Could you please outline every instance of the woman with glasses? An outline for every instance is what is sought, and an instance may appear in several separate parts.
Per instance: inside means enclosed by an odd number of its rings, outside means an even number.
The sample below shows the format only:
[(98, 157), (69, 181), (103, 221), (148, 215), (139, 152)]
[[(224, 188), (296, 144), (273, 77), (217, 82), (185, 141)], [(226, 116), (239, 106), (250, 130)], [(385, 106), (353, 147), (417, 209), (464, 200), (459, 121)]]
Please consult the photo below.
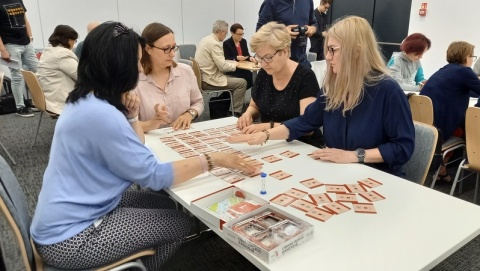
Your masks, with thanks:
[[(432, 101), (434, 110), (434, 119), (435, 125), (441, 132), (442, 141), (444, 142), (452, 136), (460, 137), (464, 137), (465, 116), (469, 103), (469, 95), (470, 91), (480, 95), (480, 80), (471, 68), (472, 64), (478, 58), (474, 54), (474, 46), (468, 42), (462, 41), (455, 41), (450, 44), (447, 50), (446, 57), (448, 64), (443, 67), (433, 74), (422, 89), (420, 94), (430, 97)], [(447, 173), (446, 169), (443, 165), (439, 172), (438, 181), (443, 182), (447, 182), (451, 181), (451, 177)], [(450, 157), (445, 157), (444, 163), (448, 162)]]
[(158, 270), (179, 247), (190, 230), (189, 219), (182, 211), (178, 211), (174, 202), (168, 197), (148, 191), (128, 189), (134, 183), (153, 190), (158, 190), (182, 183), (210, 170), (215, 166), (233, 168), (247, 173), (256, 170), (244, 160), (233, 154), (216, 152), (167, 163), (160, 163), (144, 144), (144, 134), (137, 119), (140, 101), (132, 90), (138, 82), (143, 39), (122, 23), (106, 22), (93, 29), (85, 39), (79, 66), (77, 84), (68, 97), (66, 106), (56, 125), (48, 163), (30, 230), (32, 239), (39, 254), (45, 263), (63, 270), (93, 270), (124, 258), (145, 249), (155, 249), (155, 255), (143, 257), (142, 261), (148, 270)]
[(141, 62), (143, 69), (143, 73), (140, 73), (138, 84), (134, 91), (140, 98), (141, 102), (139, 116), (140, 124), (144, 132), (163, 127), (170, 126), (175, 130), (182, 129), (189, 129), (191, 122), (200, 116), (204, 109), (204, 102), (203, 97), (198, 87), (196, 78), (191, 67), (185, 64), (177, 63), (173, 60), (175, 54), (178, 50), (173, 31), (166, 26), (160, 23), (151, 23), (145, 27), (141, 35), (145, 39), (146, 45), (143, 50), (143, 54)]
[(67, 96), (73, 89), (77, 80), (77, 74), (78, 60), (77, 56), (73, 53), (72, 49), (78, 38), (78, 33), (71, 27), (67, 25), (58, 25), (52, 34), (49, 38), (49, 45), (41, 55), (37, 71), (37, 77), (44, 92), (46, 103), (46, 109), (50, 112), (57, 114), (61, 114), (63, 110)]
[[(223, 42), (223, 46), (224, 54), (226, 60), (243, 61), (254, 61), (254, 58), (250, 56), (250, 54), (248, 50), (247, 41), (243, 38), (244, 34), (244, 29), (241, 24), (235, 23), (230, 27), (231, 37)], [(236, 77), (245, 79), (247, 82), (247, 89), (251, 88), (253, 84), (253, 76), (252, 72), (247, 70), (238, 69), (233, 72), (227, 72), (226, 74)]]
[(316, 100), (306, 108), (304, 114), (300, 116), (277, 125), (273, 128), (264, 128), (263, 132), (247, 135), (235, 135), (228, 138), (229, 142), (246, 142), (250, 144), (265, 144), (269, 140), (286, 139), (290, 141), (318, 128), (323, 126), (324, 137), (326, 148), (313, 151), (313, 158), (338, 163), (363, 163), (392, 174), (399, 176), (405, 176), (401, 168), (410, 158), (414, 149), (414, 139), (415, 133), (409, 105), (406, 97), (396, 81), (388, 75), (388, 71), (378, 47), (374, 34), (367, 20), (354, 16), (349, 16), (337, 21), (327, 32), (325, 43), (325, 49), (328, 68), (323, 88)]
[[(255, 59), (262, 67), (258, 74), (252, 90), (252, 98), (248, 107), (245, 112), (237, 121), (237, 126), (243, 133), (247, 134), (256, 133), (281, 125), (281, 123), (304, 114), (305, 108), (314, 101), (320, 90), (314, 72), (310, 69), (306, 68), (289, 58), (291, 39), (286, 26), (275, 22), (270, 22), (259, 29), (253, 36), (250, 43), (252, 50), (256, 52)], [(304, 142), (319, 147), (323, 146), (323, 138), (320, 130), (316, 129), (315, 132), (306, 134), (299, 139)], [(260, 117), (260, 123), (254, 123), (252, 122)]]

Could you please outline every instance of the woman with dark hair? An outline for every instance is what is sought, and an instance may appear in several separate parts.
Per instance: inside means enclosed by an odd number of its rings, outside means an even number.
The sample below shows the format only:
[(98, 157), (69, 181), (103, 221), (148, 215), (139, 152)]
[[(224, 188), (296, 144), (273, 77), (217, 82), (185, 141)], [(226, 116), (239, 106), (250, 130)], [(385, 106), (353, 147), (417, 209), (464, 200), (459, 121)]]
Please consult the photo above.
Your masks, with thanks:
[(400, 46), (401, 51), (393, 54), (387, 65), (391, 72), (392, 77), (399, 83), (401, 88), (405, 91), (419, 91), (423, 86), (426, 81), (424, 77), (423, 70), (420, 60), (425, 52), (431, 48), (431, 41), (424, 35), (420, 33), (415, 33), (410, 35), (404, 40)]
[[(227, 39), (223, 42), (223, 46), (224, 54), (226, 60), (243, 61), (254, 61), (253, 57), (250, 55), (247, 44), (247, 41), (243, 38), (244, 34), (244, 29), (242, 25), (237, 22), (230, 27), (231, 37)], [(229, 72), (225, 74), (244, 79), (247, 81), (247, 90), (253, 86), (253, 75), (251, 71), (239, 69), (237, 69), (233, 72)]]
[(131, 91), (137, 84), (142, 50), (140, 43), (143, 42), (139, 35), (121, 23), (107, 22), (95, 28), (86, 36), (78, 71), (78, 79), (75, 89), (69, 94), (65, 108), (56, 125), (48, 164), (31, 226), (31, 236), (38, 252), (47, 264), (62, 269), (90, 269), (108, 264), (146, 248), (155, 248), (157, 254), (143, 258), (143, 262), (149, 270), (159, 270), (161, 266), (181, 244), (189, 229), (188, 217), (182, 212), (175, 209), (175, 203), (167, 197), (153, 192), (127, 189), (135, 183), (156, 191), (186, 181), (216, 166), (233, 168), (247, 172), (256, 170), (242, 159), (235, 155), (217, 152), (168, 163), (160, 163), (143, 143), (144, 134), (137, 120), (140, 99)]
[(58, 25), (49, 39), (49, 45), (43, 53), (39, 61), (39, 65), (37, 71), (37, 76), (45, 95), (46, 105), (46, 109), (52, 113), (61, 114), (63, 110), (68, 94), (73, 90), (77, 77), (77, 73), (78, 59), (72, 49), (78, 37), (78, 33), (71, 27), (67, 25)]
[(178, 48), (175, 39), (173, 31), (166, 26), (160, 23), (151, 23), (145, 27), (142, 33), (142, 37), (145, 41), (146, 45), (143, 49), (141, 62), (143, 69), (143, 73), (140, 73), (138, 84), (134, 91), (141, 100), (139, 115), (140, 124), (144, 132), (171, 125), (173, 129), (189, 129), (191, 122), (201, 115), (204, 109), (204, 102), (203, 97), (198, 87), (196, 77), (191, 67), (181, 63), (176, 63), (173, 59)]

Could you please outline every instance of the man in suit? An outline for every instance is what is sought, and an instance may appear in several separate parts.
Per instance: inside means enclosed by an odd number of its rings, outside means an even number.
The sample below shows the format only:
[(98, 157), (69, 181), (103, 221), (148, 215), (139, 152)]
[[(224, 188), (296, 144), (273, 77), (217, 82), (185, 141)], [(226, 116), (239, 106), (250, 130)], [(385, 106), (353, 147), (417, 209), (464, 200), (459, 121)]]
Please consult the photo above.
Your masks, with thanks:
[(332, 4), (333, 0), (321, 0), (319, 6), (314, 11), (317, 22), (318, 27), (315, 33), (310, 37), (311, 47), (309, 51), (317, 54), (316, 60), (325, 60), (324, 49), (324, 36), (326, 35), (327, 23), (328, 18), (327, 17), (327, 12)]
[(223, 89), (232, 89), (233, 99), (233, 115), (239, 117), (242, 113), (247, 83), (244, 79), (227, 76), (223, 73), (235, 71), (238, 64), (238, 62), (226, 61), (224, 54), (222, 43), (226, 36), (228, 31), (228, 23), (222, 20), (217, 20), (213, 25), (211, 34), (205, 37), (199, 42), (195, 55), (195, 59), (198, 63), (202, 74), (202, 88), (210, 90)]

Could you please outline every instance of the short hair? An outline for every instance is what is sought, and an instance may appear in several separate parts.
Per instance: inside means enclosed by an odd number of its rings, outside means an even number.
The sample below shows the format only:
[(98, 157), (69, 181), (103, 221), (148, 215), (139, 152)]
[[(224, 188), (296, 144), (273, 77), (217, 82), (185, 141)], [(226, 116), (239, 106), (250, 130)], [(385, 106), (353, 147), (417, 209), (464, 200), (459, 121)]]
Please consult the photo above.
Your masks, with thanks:
[(447, 50), (446, 59), (448, 63), (453, 64), (465, 64), (468, 56), (473, 56), (475, 46), (467, 42), (463, 41), (453, 41), (449, 46)]
[[(145, 41), (146, 45), (152, 46), (157, 40), (168, 34), (175, 34), (169, 27), (157, 22), (153, 22), (155, 23), (151, 23), (145, 27), (142, 33), (142, 37)], [(141, 62), (144, 74), (148, 75), (152, 72), (153, 64), (150, 55), (146, 51), (144, 46), (143, 51)], [(176, 67), (178, 65), (173, 61), (173, 67)]]
[(420, 33), (414, 33), (408, 36), (407, 36), (400, 46), (401, 51), (405, 52), (407, 54), (413, 53), (417, 55), (424, 53), (426, 49), (430, 49), (431, 47), (431, 41), (424, 35)]
[(78, 37), (78, 33), (71, 27), (67, 25), (58, 25), (54, 30), (54, 31), (48, 40), (51, 45), (52, 43), (52, 46), (56, 46), (61, 45), (66, 48), (70, 48), (70, 44), (67, 42), (71, 39), (72, 40), (76, 40)]
[(327, 4), (332, 5), (333, 1), (334, 0), (321, 0), (320, 4), (324, 5)]
[(100, 23), (97, 21), (93, 21), (87, 24), (87, 32), (89, 32), (99, 25)]
[(243, 26), (241, 24), (237, 23), (233, 24), (230, 28), (230, 30), (232, 33), (236, 33), (237, 30), (240, 29), (244, 30)]
[(131, 29), (118, 22), (105, 22), (94, 29), (89, 33), (84, 41), (82, 52), (82, 56), (79, 61), (78, 70), (78, 78), (74, 89), (67, 98), (67, 102), (74, 103), (86, 96), (92, 91), (97, 98), (105, 100), (123, 113), (128, 111), (121, 101), (122, 94), (135, 88), (138, 81), (139, 72), (138, 61), (139, 46), (144, 44), (143, 39)]
[(259, 48), (267, 45), (271, 47), (276, 50), (282, 50), (286, 48), (290, 48), (291, 42), (291, 38), (285, 25), (275, 22), (269, 22), (261, 27), (252, 37), (250, 41), (250, 46), (252, 51), (256, 52)]
[(215, 21), (212, 27), (212, 33), (216, 33), (222, 31), (227, 31), (228, 29), (228, 23), (226, 21), (222, 20), (218, 20), (216, 21)]
[(357, 106), (361, 101), (363, 97), (364, 89), (365, 84), (374, 85), (383, 79), (388, 72), (383, 55), (382, 55), (374, 33), (370, 25), (366, 19), (356, 16), (347, 16), (336, 21), (327, 32), (327, 34), (324, 45), (324, 52), (329, 55), (328, 44), (331, 37), (341, 42), (339, 52), (341, 55), (340, 63), (341, 69), (338, 73), (334, 74), (331, 66), (327, 60), (328, 68), (324, 83), (324, 90), (327, 102), (325, 110), (334, 110), (342, 108), (343, 114)]

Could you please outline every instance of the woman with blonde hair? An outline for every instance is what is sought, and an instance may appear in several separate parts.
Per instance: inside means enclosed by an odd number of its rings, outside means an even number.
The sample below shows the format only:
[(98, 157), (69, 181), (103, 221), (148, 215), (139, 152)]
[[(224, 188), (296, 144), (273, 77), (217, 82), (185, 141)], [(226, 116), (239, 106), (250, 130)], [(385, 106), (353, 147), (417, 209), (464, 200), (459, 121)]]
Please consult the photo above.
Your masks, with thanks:
[[(259, 29), (253, 36), (250, 43), (252, 50), (256, 52), (255, 59), (262, 67), (258, 74), (252, 90), (252, 98), (248, 107), (245, 112), (237, 121), (237, 127), (242, 130), (242, 133), (248, 134), (260, 132), (280, 125), (283, 122), (303, 114), (307, 106), (314, 102), (320, 90), (315, 75), (312, 70), (301, 65), (289, 58), (291, 39), (286, 26), (275, 22), (270, 22)], [(300, 136), (299, 140), (317, 147), (323, 146), (323, 136), (318, 128), (312, 133)], [(261, 123), (253, 124), (253, 120), (259, 118)]]
[(313, 158), (338, 163), (363, 163), (392, 174), (399, 176), (405, 176), (401, 168), (410, 158), (414, 149), (414, 128), (410, 110), (406, 97), (397, 82), (388, 75), (386, 66), (381, 55), (372, 29), (365, 19), (354, 16), (349, 16), (337, 21), (327, 32), (325, 44), (326, 59), (328, 64), (327, 74), (323, 88), (316, 101), (308, 106), (303, 115), (288, 121), (259, 133), (248, 135), (235, 135), (228, 138), (231, 143), (244, 142), (251, 144), (263, 144), (272, 139), (282, 139), (293, 140), (306, 133), (323, 126), (324, 138), (327, 148), (316, 150), (313, 154)]

